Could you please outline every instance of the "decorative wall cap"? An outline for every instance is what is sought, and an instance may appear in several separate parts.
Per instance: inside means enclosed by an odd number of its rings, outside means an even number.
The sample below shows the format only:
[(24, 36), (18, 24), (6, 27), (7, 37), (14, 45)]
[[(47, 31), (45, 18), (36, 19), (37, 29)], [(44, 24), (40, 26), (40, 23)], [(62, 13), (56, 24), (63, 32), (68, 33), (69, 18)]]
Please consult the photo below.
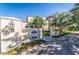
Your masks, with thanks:
[(0, 19), (2, 19), (13, 20), (24, 22), (26, 22), (21, 20), (23, 19), (20, 19), (13, 17), (1, 16), (0, 15)]

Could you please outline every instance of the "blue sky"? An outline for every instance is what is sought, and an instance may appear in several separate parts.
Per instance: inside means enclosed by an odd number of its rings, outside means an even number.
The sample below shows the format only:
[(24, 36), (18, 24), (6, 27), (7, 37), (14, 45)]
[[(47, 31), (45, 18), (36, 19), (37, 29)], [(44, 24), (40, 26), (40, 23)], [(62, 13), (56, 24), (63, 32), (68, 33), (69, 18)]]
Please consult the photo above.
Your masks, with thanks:
[(20, 19), (25, 20), (27, 16), (36, 16), (37, 15), (46, 17), (51, 15), (57, 12), (58, 11), (59, 12), (68, 11), (73, 8), (74, 4), (70, 3), (0, 3), (0, 16), (8, 16), (15, 17)]

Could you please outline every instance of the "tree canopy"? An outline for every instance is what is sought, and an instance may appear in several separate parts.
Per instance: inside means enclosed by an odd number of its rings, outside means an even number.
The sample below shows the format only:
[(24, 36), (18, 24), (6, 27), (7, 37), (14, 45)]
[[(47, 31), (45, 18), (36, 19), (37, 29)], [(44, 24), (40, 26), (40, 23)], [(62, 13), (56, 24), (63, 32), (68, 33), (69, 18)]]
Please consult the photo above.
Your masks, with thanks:
[(35, 16), (37, 17), (34, 17), (33, 22), (29, 23), (29, 26), (37, 28), (41, 28), (44, 24), (45, 26), (45, 22), (43, 18), (39, 16)]

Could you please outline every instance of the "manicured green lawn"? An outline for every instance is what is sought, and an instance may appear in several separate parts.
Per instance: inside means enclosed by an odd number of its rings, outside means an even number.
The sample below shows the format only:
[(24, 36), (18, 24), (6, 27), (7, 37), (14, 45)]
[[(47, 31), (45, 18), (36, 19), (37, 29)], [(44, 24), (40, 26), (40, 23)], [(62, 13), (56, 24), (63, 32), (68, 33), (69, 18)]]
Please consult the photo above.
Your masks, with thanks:
[(43, 35), (46, 36), (50, 36), (50, 31), (43, 31)]
[(63, 30), (60, 34), (60, 36), (64, 36), (69, 34), (74, 31), (67, 30)]

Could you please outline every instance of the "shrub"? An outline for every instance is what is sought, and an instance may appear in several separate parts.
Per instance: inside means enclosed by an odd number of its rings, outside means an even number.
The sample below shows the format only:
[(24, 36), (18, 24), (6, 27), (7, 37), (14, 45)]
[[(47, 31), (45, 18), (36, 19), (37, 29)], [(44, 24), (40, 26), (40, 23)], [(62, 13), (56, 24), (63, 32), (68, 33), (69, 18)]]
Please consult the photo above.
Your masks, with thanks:
[(22, 43), (21, 46), (16, 47), (16, 48), (4, 53), (4, 54), (9, 55), (15, 55), (20, 53), (25, 50), (26, 52), (29, 47), (34, 47), (32, 46), (38, 45), (44, 43), (45, 43), (45, 41), (40, 39), (41, 40), (36, 40), (29, 43)]

